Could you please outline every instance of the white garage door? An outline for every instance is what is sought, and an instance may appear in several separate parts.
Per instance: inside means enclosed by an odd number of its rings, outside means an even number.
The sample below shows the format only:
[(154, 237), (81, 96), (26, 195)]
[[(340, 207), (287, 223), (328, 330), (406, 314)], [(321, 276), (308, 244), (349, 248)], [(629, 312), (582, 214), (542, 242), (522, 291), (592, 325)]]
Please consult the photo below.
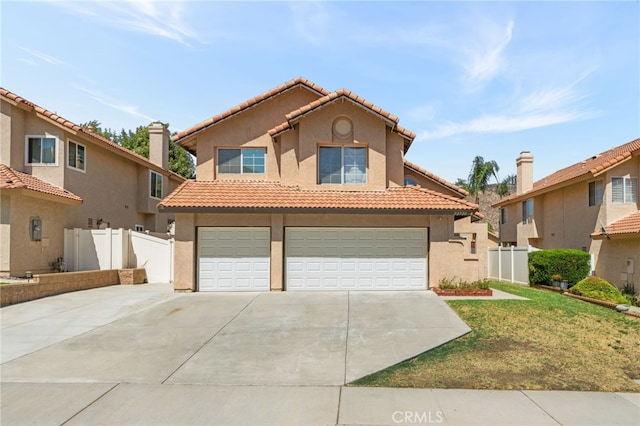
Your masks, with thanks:
[(427, 276), (427, 252), (428, 230), (424, 228), (285, 228), (286, 290), (426, 290)]
[(270, 287), (270, 231), (268, 227), (199, 227), (198, 232), (198, 287), (200, 291), (268, 291)]

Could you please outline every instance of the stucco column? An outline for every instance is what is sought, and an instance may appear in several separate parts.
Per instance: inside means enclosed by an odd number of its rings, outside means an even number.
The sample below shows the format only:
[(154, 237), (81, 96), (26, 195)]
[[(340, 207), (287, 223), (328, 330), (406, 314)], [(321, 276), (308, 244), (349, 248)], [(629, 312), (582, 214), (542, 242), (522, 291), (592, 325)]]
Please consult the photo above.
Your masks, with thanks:
[(283, 251), (284, 247), (283, 243), (284, 231), (284, 222), (282, 214), (271, 214), (271, 256), (270, 260), (271, 264), (271, 291), (283, 291), (283, 267), (284, 255)]
[(195, 225), (195, 214), (176, 214), (175, 231), (175, 267), (174, 290), (185, 292), (195, 291), (195, 282), (196, 276), (195, 269), (196, 261), (195, 242), (196, 238)]

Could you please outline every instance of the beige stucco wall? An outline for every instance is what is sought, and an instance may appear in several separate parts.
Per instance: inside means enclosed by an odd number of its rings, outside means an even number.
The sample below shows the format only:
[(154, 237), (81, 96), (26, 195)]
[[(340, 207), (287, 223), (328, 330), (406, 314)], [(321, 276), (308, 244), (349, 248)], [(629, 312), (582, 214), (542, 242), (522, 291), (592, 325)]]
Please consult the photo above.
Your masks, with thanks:
[[(150, 198), (149, 166), (124, 157), (82, 133), (75, 134), (71, 131), (36, 115), (34, 111), (14, 106), (3, 100), (1, 106), (0, 152), (2, 163), (70, 191), (83, 199), (82, 205), (66, 205), (61, 203), (61, 199), (26, 196), (28, 192), (11, 189), (3, 191), (2, 210), (11, 214), (2, 214), (6, 220), (1, 223), (0, 234), (2, 243), (0, 269), (4, 274), (23, 275), (25, 270), (48, 272), (48, 263), (62, 256), (63, 228), (88, 228), (89, 218), (96, 229), (98, 219), (114, 228), (132, 229), (138, 224), (153, 232), (166, 233), (168, 221), (174, 217), (174, 213), (159, 213), (156, 205), (161, 200)], [(57, 164), (49, 166), (41, 165), (27, 165), (25, 151), (26, 135), (45, 135), (57, 138)], [(41, 216), (47, 238), (38, 243), (31, 242), (20, 229), (27, 229), (23, 222), (34, 216)], [(85, 146), (85, 172), (67, 166), (67, 156), (68, 140)], [(163, 180), (163, 196), (167, 195), (181, 183), (165, 170)]]
[[(486, 278), (486, 250), (479, 250), (475, 255), (471, 251), (471, 234), (475, 234), (477, 247), (487, 247), (486, 224), (471, 224), (469, 218), (454, 222), (451, 216), (410, 215), (339, 214), (190, 214), (177, 214), (176, 229), (176, 269), (174, 287), (176, 291), (195, 291), (197, 278), (197, 246), (196, 229), (200, 226), (262, 226), (271, 228), (271, 290), (282, 290), (285, 282), (284, 259), (284, 235), (287, 227), (374, 227), (389, 228), (424, 227), (429, 228), (428, 279), (429, 286), (435, 286), (441, 279), (455, 277), (469, 281)], [(459, 237), (470, 237), (465, 240)]]
[[(63, 231), (67, 216), (76, 206), (64, 204), (47, 199), (43, 199), (25, 195), (25, 192), (9, 191), (2, 191), (2, 216), (8, 215), (9, 225), (3, 223), (4, 233), (10, 235), (8, 240), (2, 239), (2, 253), (3, 259), (0, 263), (2, 267), (1, 274), (14, 276), (24, 276), (25, 272), (44, 273), (51, 271), (50, 263), (63, 256)], [(42, 222), (42, 241), (31, 241), (30, 234), (30, 219), (38, 216)]]
[(610, 240), (605, 239), (598, 241), (601, 248), (594, 245), (593, 249), (598, 252), (595, 270), (596, 275), (602, 277), (621, 290), (627, 282), (634, 285), (635, 293), (640, 293), (640, 238), (615, 238)]
[(434, 182), (433, 180), (426, 177), (425, 176), (404, 167), (404, 173), (401, 184), (404, 184), (404, 176), (410, 177), (414, 179), (417, 185), (427, 189), (439, 192), (446, 195), (462, 198), (460, 194), (439, 183)]

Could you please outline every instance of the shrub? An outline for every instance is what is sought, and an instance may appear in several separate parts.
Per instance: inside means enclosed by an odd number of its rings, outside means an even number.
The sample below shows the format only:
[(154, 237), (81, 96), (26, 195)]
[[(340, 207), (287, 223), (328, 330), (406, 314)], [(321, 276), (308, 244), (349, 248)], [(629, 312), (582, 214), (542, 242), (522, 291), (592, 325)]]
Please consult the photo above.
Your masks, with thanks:
[(451, 278), (444, 278), (440, 280), (439, 285), (439, 289), (488, 289), (490, 280), (487, 279), (470, 282), (464, 281), (455, 277)]
[(604, 279), (594, 276), (590, 276), (580, 281), (569, 290), (570, 293), (582, 296), (609, 302), (621, 304), (628, 304), (628, 300), (622, 295), (620, 291)]
[(562, 279), (568, 281), (570, 287), (585, 278), (590, 273), (590, 254), (580, 250), (570, 249), (555, 249), (551, 250), (543, 250), (529, 253), (528, 257), (529, 275), (530, 283), (535, 284), (552, 285), (554, 275), (560, 275)]

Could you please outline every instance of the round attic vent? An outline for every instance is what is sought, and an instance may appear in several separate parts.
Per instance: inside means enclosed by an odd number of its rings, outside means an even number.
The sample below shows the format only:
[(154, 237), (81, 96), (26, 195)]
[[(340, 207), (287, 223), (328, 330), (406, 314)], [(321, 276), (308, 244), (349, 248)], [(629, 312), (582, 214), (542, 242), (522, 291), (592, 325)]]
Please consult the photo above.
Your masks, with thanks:
[(338, 118), (334, 123), (333, 130), (336, 135), (341, 138), (345, 138), (351, 135), (352, 131), (352, 125), (350, 120), (346, 118)]

